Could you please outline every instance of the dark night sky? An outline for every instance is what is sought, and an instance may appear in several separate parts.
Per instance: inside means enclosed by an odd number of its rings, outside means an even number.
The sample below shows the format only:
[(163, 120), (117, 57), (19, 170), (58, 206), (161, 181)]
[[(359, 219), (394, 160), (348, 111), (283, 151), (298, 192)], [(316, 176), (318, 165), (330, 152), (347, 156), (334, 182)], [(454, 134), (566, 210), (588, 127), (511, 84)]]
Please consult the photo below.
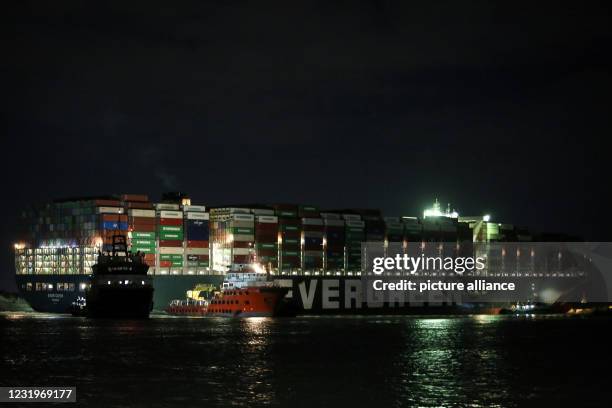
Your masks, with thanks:
[(568, 7), (555, 2), (439, 2), (373, 1), (329, 2), (116, 2), (109, 5), (61, 1), (53, 2), (24, 2), (0, 12), (2, 51), (0, 62), (2, 101), (3, 186), (1, 252), (1, 288), (13, 281), (12, 245), (17, 213), (25, 204), (66, 196), (144, 191), (157, 200), (162, 191), (179, 190), (190, 193), (196, 203), (219, 204), (234, 202), (304, 202), (326, 207), (376, 207), (391, 215), (418, 215), (436, 196), (465, 214), (493, 213), (494, 219), (546, 230), (580, 234), (588, 239), (610, 240), (609, 149), (603, 141), (611, 136), (610, 99), (612, 94), (610, 11), (603, 2), (574, 2)]

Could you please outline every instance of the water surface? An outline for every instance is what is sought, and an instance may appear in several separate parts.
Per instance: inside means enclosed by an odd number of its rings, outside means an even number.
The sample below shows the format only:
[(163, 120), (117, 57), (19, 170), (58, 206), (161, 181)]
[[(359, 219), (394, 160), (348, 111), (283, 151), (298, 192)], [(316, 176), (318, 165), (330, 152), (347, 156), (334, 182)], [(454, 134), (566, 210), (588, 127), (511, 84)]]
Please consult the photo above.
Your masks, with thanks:
[(94, 320), (32, 313), (5, 313), (0, 314), (0, 383), (4, 386), (44, 385), (49, 386), (77, 386), (77, 406), (108, 407), (178, 406), (182, 407), (249, 406), (267, 405), (300, 407), (341, 406), (366, 407), (455, 406), (488, 407), (541, 406), (608, 406), (611, 394), (609, 367), (611, 343), (607, 335), (611, 319), (573, 319), (558, 317), (507, 317), (479, 316), (457, 317), (310, 317), (283, 319), (176, 318), (157, 316), (147, 321)]

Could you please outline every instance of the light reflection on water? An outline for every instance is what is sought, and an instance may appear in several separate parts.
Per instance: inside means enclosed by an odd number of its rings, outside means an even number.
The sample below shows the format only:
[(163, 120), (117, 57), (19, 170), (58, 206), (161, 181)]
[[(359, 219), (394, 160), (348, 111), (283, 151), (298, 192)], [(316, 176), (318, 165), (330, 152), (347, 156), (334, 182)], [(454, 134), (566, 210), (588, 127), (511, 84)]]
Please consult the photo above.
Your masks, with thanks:
[[(585, 360), (592, 366), (605, 365), (607, 342), (602, 334), (610, 325), (606, 319), (523, 318), (488, 316), (447, 317), (443, 318), (384, 316), (362, 317), (313, 317), (289, 319), (252, 318), (240, 319), (208, 318), (168, 318), (155, 316), (147, 321), (93, 320), (26, 313), (0, 313), (0, 324), (2, 385), (77, 385), (79, 405), (107, 407), (120, 406), (261, 406), (471, 406), (475, 407), (541, 405), (566, 405), (587, 392), (591, 401), (609, 397), (603, 377), (585, 375)], [(567, 353), (568, 344), (576, 344), (589, 338), (589, 346), (578, 353)], [(564, 387), (558, 380), (562, 371), (564, 384), (571, 383), (574, 387)]]

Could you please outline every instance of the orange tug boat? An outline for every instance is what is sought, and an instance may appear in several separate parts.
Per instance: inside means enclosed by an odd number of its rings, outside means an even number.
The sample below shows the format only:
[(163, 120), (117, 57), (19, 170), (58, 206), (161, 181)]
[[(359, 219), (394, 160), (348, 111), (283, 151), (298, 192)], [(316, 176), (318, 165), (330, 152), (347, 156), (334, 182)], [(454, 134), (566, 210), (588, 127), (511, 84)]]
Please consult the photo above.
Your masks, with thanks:
[(289, 289), (274, 285), (268, 278), (267, 273), (257, 272), (252, 268), (243, 270), (228, 272), (222, 286), (221, 291), (216, 293), (210, 300), (199, 300), (173, 301), (166, 310), (169, 314), (175, 315), (194, 316), (252, 317), (274, 317), (286, 314), (284, 298)]

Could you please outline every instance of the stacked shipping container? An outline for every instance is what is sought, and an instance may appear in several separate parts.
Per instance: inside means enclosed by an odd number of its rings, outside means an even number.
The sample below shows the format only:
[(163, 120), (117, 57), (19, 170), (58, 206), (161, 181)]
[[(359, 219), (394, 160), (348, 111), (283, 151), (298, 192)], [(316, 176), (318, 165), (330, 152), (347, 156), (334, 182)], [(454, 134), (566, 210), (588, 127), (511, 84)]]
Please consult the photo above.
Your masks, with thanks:
[(342, 216), (345, 222), (345, 239), (346, 243), (345, 260), (345, 270), (348, 272), (357, 272), (361, 271), (362, 267), (361, 243), (365, 241), (366, 236), (365, 231), (365, 223), (361, 221), (359, 215), (349, 214), (343, 214)]
[(317, 271), (323, 269), (323, 220), (320, 218), (301, 218), (302, 226), (302, 271)]
[(271, 210), (254, 210), (255, 213), (260, 215), (255, 215), (255, 241), (256, 253), (255, 260), (270, 271), (278, 269), (278, 217), (273, 215), (268, 215), (275, 213)]
[(337, 272), (344, 269), (345, 234), (345, 225), (339, 214), (327, 213), (321, 213), (321, 217), (323, 218), (324, 246), (324, 269), (329, 272)]
[(174, 204), (156, 204), (158, 220), (157, 218), (157, 227), (159, 242), (159, 267), (161, 273), (169, 273), (178, 274), (183, 267), (184, 263), (184, 247), (183, 243), (184, 239), (183, 226), (183, 212), (179, 210), (179, 206)]
[(296, 272), (301, 266), (301, 223), (298, 217), (298, 207), (290, 205), (274, 205), (275, 211), (278, 218), (278, 226), (279, 232), (278, 237), (280, 270), (290, 273)]
[(184, 226), (186, 245), (186, 265), (188, 268), (188, 273), (193, 273), (194, 270), (202, 271), (208, 271), (210, 267), (209, 238), (210, 233), (209, 228), (209, 214), (205, 212), (205, 206), (184, 206), (183, 209), (185, 215)]

